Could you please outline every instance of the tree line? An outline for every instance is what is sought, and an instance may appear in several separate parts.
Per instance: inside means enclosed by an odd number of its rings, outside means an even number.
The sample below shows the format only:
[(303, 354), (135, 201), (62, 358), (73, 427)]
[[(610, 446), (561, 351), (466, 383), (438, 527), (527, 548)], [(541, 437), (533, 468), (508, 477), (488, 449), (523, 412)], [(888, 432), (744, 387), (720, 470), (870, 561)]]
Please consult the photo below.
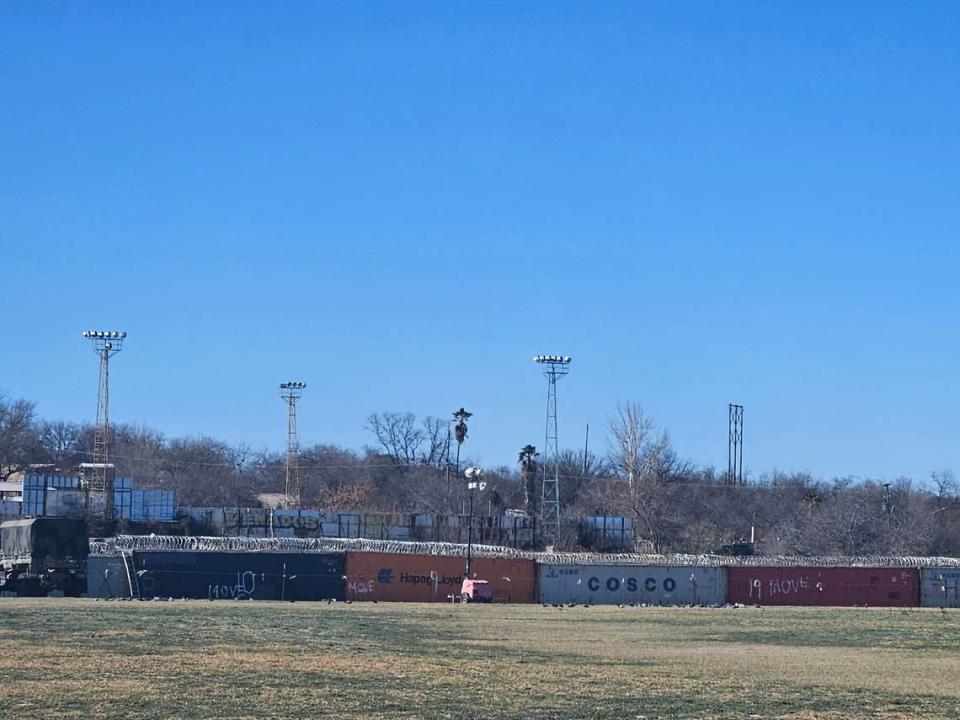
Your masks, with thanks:
[[(732, 484), (714, 468), (697, 466), (676, 453), (668, 434), (634, 402), (619, 406), (607, 426), (607, 452), (561, 451), (559, 466), (561, 503), (565, 516), (625, 516), (635, 524), (638, 551), (699, 553), (754, 540), (764, 554), (866, 555), (960, 555), (960, 487), (951, 471), (937, 471), (922, 485), (904, 477), (891, 483), (847, 478), (818, 479), (804, 473), (769, 473), (743, 485)], [(467, 498), (461, 471), (468, 463), (470, 413), (462, 407), (446, 418), (418, 417), (408, 412), (381, 412), (370, 415), (366, 424), (372, 444), (357, 451), (327, 443), (301, 448), (302, 507), (368, 512), (462, 514)], [(110, 455), (119, 475), (133, 476), (139, 488), (173, 489), (179, 506), (258, 506), (264, 496), (284, 493), (285, 454), (205, 437), (168, 437), (153, 428), (136, 425), (111, 426)], [(88, 424), (46, 420), (36, 416), (32, 402), (0, 397), (0, 481), (35, 464), (70, 470), (92, 458), (93, 427)], [(508, 509), (538, 515), (544, 461), (532, 443), (519, 443), (516, 464), (486, 468), (486, 488), (476, 496), (480, 514), (501, 514)], [(561, 538), (563, 546), (576, 549), (579, 539), (572, 531)]]

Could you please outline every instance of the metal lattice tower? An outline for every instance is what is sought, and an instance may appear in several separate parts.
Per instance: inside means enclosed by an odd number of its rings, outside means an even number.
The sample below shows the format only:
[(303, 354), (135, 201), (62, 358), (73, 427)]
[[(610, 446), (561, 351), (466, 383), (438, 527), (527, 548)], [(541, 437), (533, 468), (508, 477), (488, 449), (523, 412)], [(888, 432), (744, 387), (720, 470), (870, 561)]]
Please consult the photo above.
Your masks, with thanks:
[(95, 331), (90, 330), (82, 332), (83, 336), (91, 341), (93, 349), (100, 359), (96, 420), (94, 432), (93, 455), (89, 489), (104, 494), (104, 514), (107, 519), (112, 519), (113, 511), (113, 475), (109, 467), (109, 361), (112, 356), (120, 352), (127, 333), (122, 331)]
[(727, 483), (739, 485), (744, 485), (743, 470), (743, 406), (729, 403), (728, 438), (728, 462)]
[(556, 383), (558, 378), (567, 375), (572, 358), (568, 356), (550, 355), (536, 355), (533, 360), (544, 367), (544, 376), (548, 379), (545, 441), (542, 468), (542, 494), (540, 512), (541, 531), (545, 544), (554, 544), (559, 540), (560, 520), (559, 471), (560, 463), (558, 437)]
[(301, 397), (306, 384), (302, 382), (290, 381), (280, 384), (280, 395), (288, 403), (288, 423), (286, 457), (285, 494), (287, 504), (296, 507), (300, 507), (301, 499), (301, 486), (299, 452), (299, 443), (296, 416), (296, 403)]

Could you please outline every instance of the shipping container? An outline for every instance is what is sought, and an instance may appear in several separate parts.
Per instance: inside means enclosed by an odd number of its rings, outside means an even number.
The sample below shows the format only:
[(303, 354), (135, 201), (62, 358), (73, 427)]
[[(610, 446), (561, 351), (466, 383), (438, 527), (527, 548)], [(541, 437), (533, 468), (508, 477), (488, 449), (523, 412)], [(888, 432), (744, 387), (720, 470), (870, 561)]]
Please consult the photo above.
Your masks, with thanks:
[(726, 602), (726, 575), (722, 567), (687, 567), (604, 565), (540, 564), (538, 568), (538, 600), (545, 603), (683, 605), (720, 605)]
[(27, 486), (25, 485), (23, 491), (22, 515), (25, 517), (36, 517), (45, 515), (46, 507), (46, 499), (47, 491), (45, 487)]
[(23, 488), (76, 488), (80, 487), (80, 479), (76, 476), (72, 476), (41, 474), (30, 473), (22, 476)]
[(131, 596), (129, 583), (123, 559), (118, 556), (89, 556), (87, 562), (87, 596), (98, 598), (118, 598)]
[[(273, 527), (277, 536), (291, 535), (308, 536), (313, 536), (319, 533), (321, 525), (321, 517), (319, 511), (311, 510), (274, 510), (273, 515)], [(279, 531), (291, 530), (285, 534)]]
[(142, 521), (172, 521), (174, 517), (174, 499), (172, 491), (162, 490), (148, 490), (138, 491), (134, 490), (132, 494), (132, 504), (131, 519)]
[(343, 599), (344, 557), (342, 553), (250, 552), (134, 552), (133, 557), (141, 596), (210, 599), (306, 600)]
[[(131, 515), (131, 501), (132, 495), (128, 483), (120, 485), (115, 484), (114, 489), (114, 517), (121, 519), (129, 519)], [(117, 478), (117, 482), (124, 481), (128, 481), (128, 478)]]
[(58, 517), (76, 517), (82, 515), (86, 509), (86, 493), (79, 489), (50, 487), (46, 489), (45, 509), (42, 515)]
[(728, 600), (732, 603), (771, 605), (868, 606), (918, 606), (920, 601), (919, 572), (915, 569), (886, 567), (728, 567), (727, 573)]
[[(462, 557), (385, 553), (346, 552), (346, 598), (354, 600), (400, 601), (415, 602), (448, 602), (451, 595), (458, 594), (465, 573), (466, 559)], [(533, 603), (536, 597), (536, 570), (533, 561), (483, 558), (477, 558), (472, 561), (472, 575), (490, 582), (494, 602), (511, 603)]]
[(960, 607), (960, 567), (934, 567), (920, 569), (921, 586), (920, 597), (920, 604), (925, 607), (946, 607), (955, 608)]

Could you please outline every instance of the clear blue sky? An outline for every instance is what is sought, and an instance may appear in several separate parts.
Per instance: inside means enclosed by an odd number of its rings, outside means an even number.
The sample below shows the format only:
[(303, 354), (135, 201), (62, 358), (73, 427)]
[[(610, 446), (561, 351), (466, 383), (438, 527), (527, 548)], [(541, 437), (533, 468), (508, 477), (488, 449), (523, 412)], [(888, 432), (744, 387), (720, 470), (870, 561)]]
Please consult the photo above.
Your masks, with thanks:
[(476, 413), (466, 449), (485, 464), (514, 463), (520, 445), (543, 443), (545, 383), (530, 359), (536, 353), (570, 353), (575, 363), (560, 389), (561, 445), (580, 446), (588, 422), (595, 449), (603, 449), (601, 429), (621, 399), (636, 401), (671, 431), (677, 450), (697, 463), (725, 466), (727, 402), (746, 405), (746, 465), (752, 476), (775, 468), (833, 475), (924, 478), (934, 469), (958, 467), (960, 268), (960, 6), (954, 2), (672, 3), (3, 3), (0, 7), (0, 261), (3, 274), (0, 386), (9, 396), (35, 399), (42, 417), (91, 421), (95, 409), (96, 359), (79, 334), (85, 328), (125, 328), (130, 339), (113, 366), (113, 418), (146, 423), (171, 435), (204, 434), (280, 450), (286, 417), (275, 386), (288, 377), (310, 383), (299, 410), (303, 441), (362, 446), (366, 415), (386, 408), (444, 416), (462, 405)]

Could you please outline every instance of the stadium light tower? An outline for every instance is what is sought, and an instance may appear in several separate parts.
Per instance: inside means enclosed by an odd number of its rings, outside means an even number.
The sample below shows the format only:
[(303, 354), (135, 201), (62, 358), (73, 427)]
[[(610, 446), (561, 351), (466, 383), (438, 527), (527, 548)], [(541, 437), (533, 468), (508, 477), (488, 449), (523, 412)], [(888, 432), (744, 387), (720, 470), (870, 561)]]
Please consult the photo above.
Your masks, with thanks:
[(559, 538), (560, 521), (559, 472), (560, 463), (558, 442), (556, 386), (557, 379), (568, 374), (572, 358), (568, 356), (552, 355), (536, 355), (532, 360), (543, 367), (544, 375), (548, 380), (544, 461), (542, 465), (543, 477), (542, 481), (541, 526), (544, 539), (556, 543)]
[(120, 352), (127, 334), (123, 331), (97, 331), (89, 330), (82, 333), (83, 337), (91, 341), (92, 347), (100, 359), (98, 389), (96, 422), (94, 432), (92, 474), (89, 489), (104, 493), (104, 516), (109, 521), (113, 517), (113, 473), (109, 471), (109, 361), (112, 356)]
[(296, 403), (301, 397), (306, 384), (302, 382), (290, 381), (280, 384), (280, 396), (288, 403), (288, 424), (286, 457), (285, 498), (289, 506), (291, 498), (291, 492), (294, 491), (293, 500), (294, 507), (299, 507), (301, 500), (301, 486), (299, 456), (299, 444), (296, 417)]

